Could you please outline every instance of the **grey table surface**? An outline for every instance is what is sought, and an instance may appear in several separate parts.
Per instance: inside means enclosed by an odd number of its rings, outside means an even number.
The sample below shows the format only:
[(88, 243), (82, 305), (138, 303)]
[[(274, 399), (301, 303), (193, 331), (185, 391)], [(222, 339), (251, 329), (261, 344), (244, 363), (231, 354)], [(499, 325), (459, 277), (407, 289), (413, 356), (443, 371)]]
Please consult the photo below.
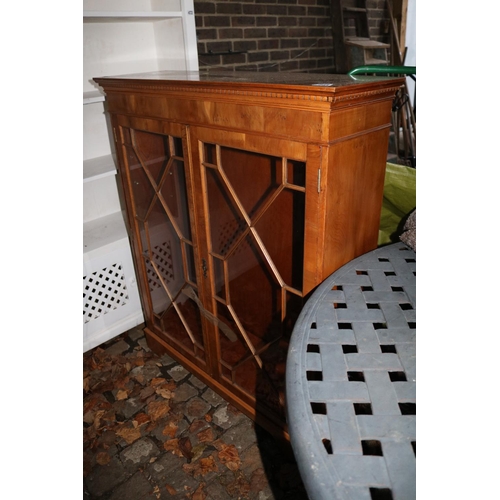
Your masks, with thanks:
[(353, 260), (328, 277), (310, 296), (295, 325), (288, 352), (286, 378), (286, 400), (288, 425), (292, 447), (310, 500), (358, 499), (363, 500), (412, 500), (416, 495), (416, 253), (402, 243), (396, 243), (375, 250)]

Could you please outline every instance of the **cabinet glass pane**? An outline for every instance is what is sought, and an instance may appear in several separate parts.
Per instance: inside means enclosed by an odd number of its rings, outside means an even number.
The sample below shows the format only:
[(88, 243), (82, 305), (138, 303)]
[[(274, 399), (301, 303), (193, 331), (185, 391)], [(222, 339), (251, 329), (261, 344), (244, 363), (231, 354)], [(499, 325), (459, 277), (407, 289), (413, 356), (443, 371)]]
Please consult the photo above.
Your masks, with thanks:
[(202, 148), (206, 183), (210, 237), (209, 242), (214, 277), (213, 294), (216, 301), (218, 318), (234, 332), (235, 336), (228, 336), (219, 330), (221, 372), (222, 376), (248, 394), (281, 414), (283, 410), (284, 372), (288, 339), (303, 302), (302, 294), (305, 200), (305, 163), (284, 158), (229, 148), (213, 144), (204, 144)]
[(171, 344), (175, 345), (181, 352), (205, 360), (194, 260), (191, 226), (189, 216), (182, 138), (131, 129), (123, 129), (122, 133), (127, 167), (130, 175), (130, 185), (132, 193), (133, 209), (139, 231), (139, 242), (149, 290), (149, 301), (151, 309), (150, 319)]

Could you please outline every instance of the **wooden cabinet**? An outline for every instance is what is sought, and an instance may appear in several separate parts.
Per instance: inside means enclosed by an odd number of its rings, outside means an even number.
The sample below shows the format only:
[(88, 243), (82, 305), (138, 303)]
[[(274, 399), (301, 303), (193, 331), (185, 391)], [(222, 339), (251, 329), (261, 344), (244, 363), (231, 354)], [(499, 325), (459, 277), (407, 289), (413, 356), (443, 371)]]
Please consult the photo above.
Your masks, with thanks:
[(342, 75), (239, 73), (159, 72), (118, 77), (94, 78), (106, 93), (127, 207), (129, 229), (146, 323), (145, 333), (152, 350), (168, 353), (227, 399), (270, 431), (286, 432), (284, 406), (284, 378), (288, 341), (295, 321), (309, 293), (331, 273), (352, 258), (376, 248), (389, 132), (392, 100), (403, 80), (365, 77), (358, 80)]

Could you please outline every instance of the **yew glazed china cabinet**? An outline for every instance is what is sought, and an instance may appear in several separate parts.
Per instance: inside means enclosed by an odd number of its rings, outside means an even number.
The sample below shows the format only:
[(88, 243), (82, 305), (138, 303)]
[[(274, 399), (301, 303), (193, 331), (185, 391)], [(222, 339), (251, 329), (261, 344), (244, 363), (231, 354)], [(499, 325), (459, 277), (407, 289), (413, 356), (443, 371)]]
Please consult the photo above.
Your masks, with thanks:
[(284, 405), (285, 365), (290, 334), (300, 310), (311, 291), (340, 266), (377, 246), (392, 102), (403, 79), (286, 73), (218, 72), (162, 72), (93, 78), (104, 90), (118, 161), (129, 233), (146, 325), (145, 334), (151, 349), (160, 354), (166, 352), (222, 396), (269, 431), (287, 437)]

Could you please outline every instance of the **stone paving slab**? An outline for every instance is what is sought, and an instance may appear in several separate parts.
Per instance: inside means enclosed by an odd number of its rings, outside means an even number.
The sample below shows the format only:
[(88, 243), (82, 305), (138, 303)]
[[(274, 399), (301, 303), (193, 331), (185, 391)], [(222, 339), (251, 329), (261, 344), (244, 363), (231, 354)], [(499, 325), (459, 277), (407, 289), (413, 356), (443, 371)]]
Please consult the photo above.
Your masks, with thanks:
[(137, 472), (129, 479), (115, 489), (109, 499), (110, 500), (142, 500), (147, 498), (151, 498), (151, 494), (154, 488), (152, 484), (148, 481), (142, 472)]
[(307, 500), (295, 464), (280, 454), (279, 447), (269, 435), (210, 388), (167, 355), (159, 357), (147, 348), (141, 328), (134, 329), (84, 354), (84, 500), (159, 500), (163, 499), (210, 500)]
[(126, 481), (130, 475), (118, 457), (114, 457), (111, 462), (105, 465), (97, 465), (86, 478), (85, 483), (89, 493), (94, 497), (100, 497), (114, 488)]

